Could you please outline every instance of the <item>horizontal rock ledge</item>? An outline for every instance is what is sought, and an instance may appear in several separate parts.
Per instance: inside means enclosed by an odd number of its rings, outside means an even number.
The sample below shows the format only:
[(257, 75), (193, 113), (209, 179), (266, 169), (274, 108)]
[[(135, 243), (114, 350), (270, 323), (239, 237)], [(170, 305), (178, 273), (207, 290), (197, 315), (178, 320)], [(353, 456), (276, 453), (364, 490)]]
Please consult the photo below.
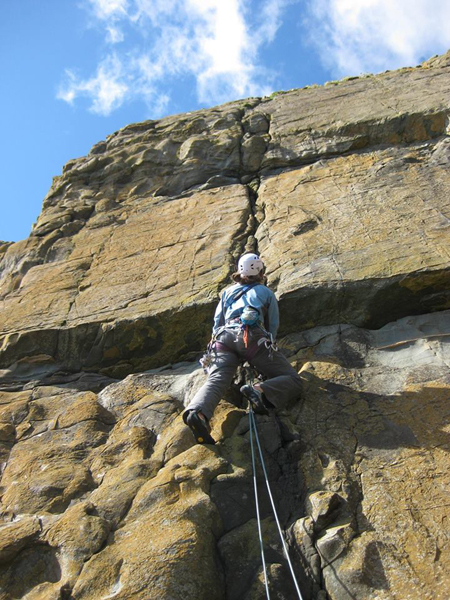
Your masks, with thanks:
[(20, 332), (1, 338), (0, 367), (4, 369), (25, 358), (44, 354), (54, 359), (61, 369), (68, 369), (75, 372), (80, 370), (99, 371), (114, 377), (123, 377), (132, 372), (154, 368), (170, 363), (195, 358), (205, 347), (211, 335), (211, 326), (214, 304), (207, 303), (186, 308), (182, 311), (167, 311), (156, 316), (125, 320), (108, 323), (96, 322), (85, 323), (71, 328), (30, 330)]
[[(27, 357), (43, 354), (51, 356), (62, 367), (75, 371), (82, 370), (100, 371), (114, 377), (122, 377), (131, 373), (185, 360), (194, 360), (202, 352), (211, 336), (211, 327), (216, 301), (190, 306), (178, 311), (167, 311), (157, 315), (105, 323), (93, 321), (69, 328), (23, 331), (1, 338), (0, 368), (6, 368), (17, 361)], [(282, 296), (279, 303), (281, 319), (280, 336), (308, 330), (315, 327), (340, 323), (377, 330), (393, 319), (450, 309), (450, 268), (434, 272), (416, 273), (381, 279), (342, 283), (338, 281), (315, 287), (304, 287)]]

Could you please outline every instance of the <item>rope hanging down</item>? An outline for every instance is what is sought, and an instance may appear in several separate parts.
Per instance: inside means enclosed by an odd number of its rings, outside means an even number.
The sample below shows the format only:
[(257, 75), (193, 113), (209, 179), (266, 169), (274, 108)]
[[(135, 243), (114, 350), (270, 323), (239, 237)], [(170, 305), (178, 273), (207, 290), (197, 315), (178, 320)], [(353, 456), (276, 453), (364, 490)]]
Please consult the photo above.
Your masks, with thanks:
[(268, 492), (272, 508), (277, 525), (284, 552), (286, 558), (289, 566), (295, 588), (297, 592), (299, 600), (303, 600), (295, 575), (289, 555), (288, 550), (282, 531), (271, 491), (266, 468), (257, 430), (255, 415), (251, 406), (249, 412), (250, 437), (251, 445), (253, 474), (256, 508), (258, 527), (259, 539), (260, 543), (267, 599), (270, 600), (268, 584), (267, 570), (265, 560), (261, 526), (256, 477), (256, 471), (253, 435), (256, 440), (259, 452), (260, 460), (263, 471)]
[(252, 457), (253, 477), (255, 499), (257, 519), (258, 530), (260, 545), (262, 561), (264, 576), (264, 580), (267, 598), (270, 600), (270, 595), (269, 591), (268, 584), (267, 570), (265, 560), (263, 540), (261, 527), (261, 523), (259, 507), (257, 484), (256, 475), (256, 468), (254, 446), (252, 424), (252, 420), (251, 415), (253, 415), (253, 411), (250, 406), (249, 416), (250, 422), (250, 431), (251, 453)]

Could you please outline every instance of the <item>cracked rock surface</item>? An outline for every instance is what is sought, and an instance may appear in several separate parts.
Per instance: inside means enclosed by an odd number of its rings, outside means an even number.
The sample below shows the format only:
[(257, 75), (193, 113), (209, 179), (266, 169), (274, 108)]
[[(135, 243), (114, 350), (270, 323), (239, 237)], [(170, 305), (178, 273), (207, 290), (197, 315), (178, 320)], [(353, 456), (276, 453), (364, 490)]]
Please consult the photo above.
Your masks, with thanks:
[[(279, 520), (304, 600), (447, 600), (450, 583), (449, 513), (450, 288), (449, 271), (450, 53), (417, 67), (230, 103), (207, 110), (127, 126), (93, 147), (88, 156), (70, 161), (53, 183), (29, 239), (14, 243), (0, 241), (0, 600), (176, 600), (260, 600), (265, 594), (254, 498), (249, 420), (236, 383), (220, 404), (211, 423), (216, 446), (198, 446), (182, 419), (183, 409), (205, 379), (197, 361), (210, 336), (212, 312), (241, 252), (260, 251), (281, 311), (280, 347), (303, 378), (303, 396), (278, 413), (257, 417), (259, 438)], [(257, 489), (271, 598), (287, 600), (297, 597), (258, 460)]]
[(450, 184), (449, 169), (450, 60), (448, 54), (422, 66), (277, 94), (270, 98), (252, 98), (201, 111), (128, 126), (94, 146), (89, 155), (69, 162), (53, 183), (29, 239), (0, 246), (0, 367), (6, 367), (28, 355), (46, 354), (74, 370), (105, 370), (112, 377), (188, 358), (201, 349), (209, 337), (209, 323), (219, 290), (225, 285), (238, 255), (245, 250), (260, 250), (266, 262), (269, 281), (281, 301), (283, 333), (340, 322), (375, 328), (407, 315), (446, 309), (450, 306), (448, 241)]

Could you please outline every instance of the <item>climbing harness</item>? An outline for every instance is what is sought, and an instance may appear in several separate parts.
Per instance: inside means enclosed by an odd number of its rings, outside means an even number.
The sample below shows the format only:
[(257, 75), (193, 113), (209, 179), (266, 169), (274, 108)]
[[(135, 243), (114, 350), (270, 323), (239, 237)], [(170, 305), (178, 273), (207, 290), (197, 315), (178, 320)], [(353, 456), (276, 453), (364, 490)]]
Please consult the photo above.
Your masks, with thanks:
[(234, 350), (218, 340), (219, 336), (225, 331), (236, 334), (237, 331), (243, 330), (243, 341), (247, 352), (244, 360), (251, 361), (263, 343), (268, 351), (269, 359), (272, 359), (273, 353), (278, 351), (278, 347), (273, 337), (272, 333), (266, 330), (263, 325), (259, 322), (252, 326), (261, 330), (265, 335), (258, 339), (253, 345), (249, 345), (249, 340), (248, 329), (243, 328), (240, 318), (220, 327), (214, 334), (207, 347), (205, 352), (199, 361), (205, 373), (208, 374), (210, 369), (216, 361), (218, 351), (223, 352), (234, 352)]
[(257, 518), (258, 532), (261, 551), (263, 569), (265, 586), (267, 599), (270, 600), (267, 571), (265, 560), (261, 524), (259, 505), (256, 478), (256, 466), (254, 444), (254, 438), (255, 438), (259, 453), (260, 460), (273, 512), (275, 519), (282, 544), (284, 553), (287, 560), (293, 581), (299, 600), (303, 600), (295, 575), (281, 527), (269, 483), (267, 471), (257, 430), (256, 419), (252, 406), (250, 404), (249, 411), (249, 422), (251, 449), (252, 458), (253, 478)]

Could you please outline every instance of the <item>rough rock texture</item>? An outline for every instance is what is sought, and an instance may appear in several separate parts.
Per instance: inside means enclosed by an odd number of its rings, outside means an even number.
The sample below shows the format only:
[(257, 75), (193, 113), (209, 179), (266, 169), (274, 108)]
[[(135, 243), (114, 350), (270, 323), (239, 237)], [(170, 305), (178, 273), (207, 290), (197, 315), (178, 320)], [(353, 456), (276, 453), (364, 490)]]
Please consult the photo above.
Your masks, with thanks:
[[(260, 600), (265, 594), (254, 501), (249, 420), (235, 386), (220, 404), (212, 423), (216, 447), (198, 446), (181, 419), (183, 408), (204, 380), (195, 360), (209, 336), (213, 308), (237, 257), (245, 248), (261, 251), (282, 312), (281, 347), (304, 380), (303, 398), (275, 414), (258, 418), (258, 429), (273, 496), (304, 600), (447, 600), (450, 586), (449, 501), (450, 300), (449, 267), (450, 57), (449, 53), (412, 68), (239, 102), (203, 111), (129, 126), (96, 145), (88, 156), (69, 162), (52, 186), (30, 238), (14, 244), (0, 241), (0, 600), (95, 600), (113, 598), (120, 600)], [(297, 598), (259, 465), (257, 480), (270, 593), (277, 600)]]
[[(219, 442), (215, 447), (197, 446), (181, 419), (182, 407), (204, 378), (194, 364), (186, 363), (175, 368), (133, 375), (113, 384), (104, 378), (102, 392), (80, 391), (81, 382), (33, 385), (26, 391), (1, 392), (2, 449), (4, 462), (0, 556), (0, 588), (5, 591), (1, 598), (148, 598), (253, 599), (265, 597), (253, 496), (248, 417), (243, 409), (223, 401), (213, 419), (213, 434)], [(283, 347), (304, 378), (304, 398), (280, 413), (257, 419), (272, 489), (282, 526), (286, 529), (297, 577), (305, 598), (364, 599), (418, 598), (438, 600), (447, 598), (450, 567), (448, 473), (450, 376), (450, 335), (439, 334), (450, 322), (450, 311), (400, 320), (374, 332), (348, 325), (321, 327), (284, 338)], [(259, 495), (270, 587), (275, 598), (296, 598), (261, 475), (259, 471)]]
[(282, 302), (284, 332), (340, 322), (378, 328), (393, 318), (449, 308), (448, 240), (450, 183), (449, 168), (450, 59), (448, 54), (423, 66), (278, 94), (272, 98), (250, 99), (208, 110), (128, 126), (94, 147), (88, 156), (69, 162), (51, 188), (30, 239), (0, 248), (0, 367), (32, 354), (47, 354), (73, 369), (101, 369), (119, 376), (186, 357), (200, 349), (208, 337), (209, 321), (218, 290), (225, 284), (235, 258), (245, 248), (257, 248), (265, 255), (270, 283), (275, 287)]

